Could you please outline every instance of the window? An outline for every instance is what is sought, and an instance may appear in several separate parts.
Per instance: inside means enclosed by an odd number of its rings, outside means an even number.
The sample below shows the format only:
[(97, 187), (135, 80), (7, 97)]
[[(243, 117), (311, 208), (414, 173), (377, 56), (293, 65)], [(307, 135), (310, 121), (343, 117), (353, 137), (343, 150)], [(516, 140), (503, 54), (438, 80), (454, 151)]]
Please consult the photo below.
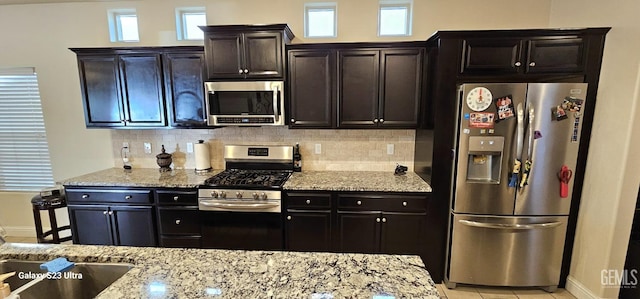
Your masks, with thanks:
[(412, 2), (404, 0), (381, 0), (379, 8), (379, 19), (378, 21), (379, 26), (378, 36), (402, 36), (411, 35), (412, 9)]
[(108, 15), (111, 42), (139, 42), (138, 23), (138, 18), (135, 9), (118, 9), (116, 10), (109, 10)]
[(176, 8), (176, 24), (177, 40), (204, 40), (204, 32), (197, 26), (202, 26), (206, 25), (206, 11), (204, 7), (185, 7), (181, 8)]
[(36, 191), (54, 185), (47, 141), (38, 86), (37, 76), (33, 68), (12, 68), (8, 69), (0, 69), (0, 190), (7, 191)]
[(337, 37), (337, 7), (336, 3), (307, 3), (305, 6), (305, 37)]

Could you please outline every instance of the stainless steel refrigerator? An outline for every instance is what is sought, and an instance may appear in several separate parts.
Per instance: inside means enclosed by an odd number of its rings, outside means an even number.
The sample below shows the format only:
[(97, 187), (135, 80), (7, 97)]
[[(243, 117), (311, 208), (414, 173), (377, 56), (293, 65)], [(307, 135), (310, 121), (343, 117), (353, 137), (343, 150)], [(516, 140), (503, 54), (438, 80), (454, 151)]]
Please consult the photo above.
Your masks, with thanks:
[(464, 84), (459, 87), (459, 109), (454, 168), (447, 269), (445, 283), (452, 289), (457, 283), (496, 286), (536, 286), (551, 291), (555, 290), (559, 282), (562, 258), (573, 187), (572, 173), (576, 166), (582, 121), (581, 112), (585, 106), (587, 83), (493, 83), (489, 84)]

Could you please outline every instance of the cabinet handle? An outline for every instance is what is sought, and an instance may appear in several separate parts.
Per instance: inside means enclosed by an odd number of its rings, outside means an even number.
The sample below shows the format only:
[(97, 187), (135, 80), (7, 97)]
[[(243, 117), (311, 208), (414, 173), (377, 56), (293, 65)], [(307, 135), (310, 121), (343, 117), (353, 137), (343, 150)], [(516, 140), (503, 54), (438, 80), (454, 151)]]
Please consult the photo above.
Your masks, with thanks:
[(376, 222), (380, 223), (379, 222), (382, 220), (380, 218), (376, 218)]
[(178, 225), (182, 222), (180, 221), (182, 220), (178, 219), (176, 220), (175, 221), (176, 225)]
[(287, 216), (287, 220), (291, 220), (293, 218), (291, 216)]
[(126, 195), (125, 198), (127, 200), (131, 199), (133, 197), (130, 195)]
[(357, 205), (361, 205), (362, 203), (359, 199), (356, 203)]
[(108, 212), (107, 211), (103, 211), (103, 214), (106, 215), (107, 215)]
[(88, 198), (91, 196), (88, 194), (83, 194), (81, 197), (84, 199)]
[(519, 62), (515, 62), (515, 66), (518, 67), (520, 67), (522, 65), (521, 62), (517, 61)]
[(401, 204), (405, 207), (407, 206), (407, 202), (405, 201)]
[(113, 211), (109, 211), (108, 213), (109, 215), (113, 215)]
[(291, 118), (291, 123), (295, 123), (296, 122), (294, 118)]
[(243, 70), (241, 69), (239, 69), (239, 74), (243, 74)]
[(310, 200), (306, 200), (306, 204), (310, 204), (312, 202)]
[(387, 219), (386, 221), (386, 218), (382, 218), (382, 222), (385, 223), (386, 223)]
[(373, 123), (377, 123), (378, 121), (378, 119), (374, 119), (373, 122)]
[(385, 120), (381, 118), (379, 121), (381, 123), (385, 122), (383, 121)]
[(533, 67), (537, 64), (534, 62), (530, 62), (529, 65), (531, 67)]
[(244, 69), (244, 74), (246, 74), (250, 71), (248, 69)]
[(174, 196), (173, 199), (174, 201), (178, 201), (179, 200), (179, 196)]

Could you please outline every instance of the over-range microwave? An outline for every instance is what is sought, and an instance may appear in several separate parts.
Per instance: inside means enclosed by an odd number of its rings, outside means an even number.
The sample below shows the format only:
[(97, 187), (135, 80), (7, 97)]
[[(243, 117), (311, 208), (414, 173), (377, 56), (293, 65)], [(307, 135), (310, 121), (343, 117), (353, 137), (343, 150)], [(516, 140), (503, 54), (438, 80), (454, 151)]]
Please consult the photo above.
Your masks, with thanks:
[(205, 82), (206, 100), (206, 108), (208, 112), (207, 124), (214, 126), (252, 126), (275, 125), (284, 125), (284, 81), (234, 81), (232, 82)]

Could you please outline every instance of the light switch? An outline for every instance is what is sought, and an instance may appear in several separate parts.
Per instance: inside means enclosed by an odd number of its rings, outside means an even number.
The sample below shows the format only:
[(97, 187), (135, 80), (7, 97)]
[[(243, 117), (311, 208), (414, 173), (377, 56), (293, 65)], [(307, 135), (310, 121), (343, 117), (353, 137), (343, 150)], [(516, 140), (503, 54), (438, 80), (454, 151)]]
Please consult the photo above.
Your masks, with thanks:
[(387, 154), (389, 155), (393, 155), (394, 153), (394, 144), (387, 144)]
[(315, 154), (321, 154), (322, 150), (321, 149), (321, 144), (315, 144)]
[(187, 149), (187, 153), (193, 153), (194, 149), (193, 147), (193, 143), (192, 142), (188, 142), (187, 144), (186, 151)]

